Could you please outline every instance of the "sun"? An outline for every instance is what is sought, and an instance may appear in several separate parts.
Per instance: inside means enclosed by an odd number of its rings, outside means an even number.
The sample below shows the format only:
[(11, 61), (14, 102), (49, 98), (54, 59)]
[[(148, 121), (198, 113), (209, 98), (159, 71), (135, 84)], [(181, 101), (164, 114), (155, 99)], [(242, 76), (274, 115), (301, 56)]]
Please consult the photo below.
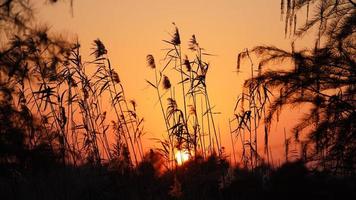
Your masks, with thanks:
[(178, 165), (181, 165), (190, 159), (190, 155), (188, 151), (186, 150), (177, 150), (177, 152), (175, 154), (175, 158), (177, 162)]

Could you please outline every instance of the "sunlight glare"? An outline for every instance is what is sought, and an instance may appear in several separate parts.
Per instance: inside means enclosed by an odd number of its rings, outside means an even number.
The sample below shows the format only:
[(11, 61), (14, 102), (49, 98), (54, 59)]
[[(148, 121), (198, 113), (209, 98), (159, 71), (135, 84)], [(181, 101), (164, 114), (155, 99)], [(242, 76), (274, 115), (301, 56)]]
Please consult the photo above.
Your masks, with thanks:
[(175, 152), (175, 157), (178, 165), (182, 165), (184, 163), (189, 160), (190, 156), (189, 152), (185, 150), (177, 150), (176, 154)]

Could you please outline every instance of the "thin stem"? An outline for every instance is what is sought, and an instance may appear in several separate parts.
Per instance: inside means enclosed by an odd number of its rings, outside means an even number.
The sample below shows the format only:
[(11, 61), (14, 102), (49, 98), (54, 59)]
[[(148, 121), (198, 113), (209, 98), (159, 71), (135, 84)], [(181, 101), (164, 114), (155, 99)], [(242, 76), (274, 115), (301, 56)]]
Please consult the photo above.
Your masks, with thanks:
[(235, 165), (237, 165), (235, 151), (234, 143), (232, 130), (231, 126), (231, 122), (229, 118), (229, 123), (230, 137), (232, 148), (233, 152), (233, 156)]

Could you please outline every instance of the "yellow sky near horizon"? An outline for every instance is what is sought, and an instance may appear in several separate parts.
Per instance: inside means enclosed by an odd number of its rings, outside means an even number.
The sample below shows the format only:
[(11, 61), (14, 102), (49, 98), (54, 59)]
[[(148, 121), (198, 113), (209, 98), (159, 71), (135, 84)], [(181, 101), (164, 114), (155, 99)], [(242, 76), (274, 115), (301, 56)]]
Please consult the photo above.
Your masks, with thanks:
[[(222, 113), (216, 119), (221, 130), (224, 145), (228, 152), (231, 148), (228, 132), (228, 119), (232, 117), (236, 98), (241, 91), (241, 86), (247, 74), (235, 74), (237, 54), (246, 48), (251, 48), (257, 45), (272, 45), (286, 49), (290, 48), (291, 39), (285, 38), (284, 31), (284, 23), (281, 19), (280, 12), (280, 0), (182, 0), (178, 1), (168, 0), (108, 0), (104, 1), (94, 0), (74, 0), (73, 15), (71, 15), (69, 3), (60, 3), (53, 5), (42, 3), (36, 4), (37, 16), (40, 22), (49, 24), (52, 31), (62, 33), (71, 38), (78, 36), (84, 55), (89, 55), (92, 42), (95, 38), (100, 38), (106, 46), (113, 66), (119, 74), (125, 88), (127, 96), (137, 101), (139, 115), (145, 118), (146, 142), (145, 148), (151, 147), (153, 143), (149, 138), (159, 138), (166, 132), (154, 91), (149, 88), (145, 80), (152, 79), (154, 74), (146, 65), (146, 54), (153, 54), (157, 61), (163, 58), (165, 45), (161, 40), (170, 38), (169, 33), (173, 30), (172, 21), (180, 28), (182, 43), (186, 46), (192, 34), (196, 35), (200, 45), (216, 56), (206, 57), (211, 64), (207, 78), (207, 82), (211, 100), (216, 110)], [(291, 120), (298, 116), (287, 113), (285, 120), (279, 125), (272, 128), (271, 140), (281, 138), (283, 131), (283, 127), (292, 127)], [(279, 141), (271, 145), (281, 149), (281, 140), (274, 140)]]

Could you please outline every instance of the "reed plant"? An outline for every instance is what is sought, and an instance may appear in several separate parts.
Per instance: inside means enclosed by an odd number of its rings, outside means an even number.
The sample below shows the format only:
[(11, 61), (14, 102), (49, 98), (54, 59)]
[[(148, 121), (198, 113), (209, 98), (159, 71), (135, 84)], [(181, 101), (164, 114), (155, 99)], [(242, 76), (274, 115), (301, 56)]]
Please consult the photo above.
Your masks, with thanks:
[[(143, 132), (143, 120), (136, 113), (137, 104), (133, 101), (129, 102), (126, 98), (123, 85), (117, 73), (112, 67), (104, 45), (100, 40), (94, 40), (93, 51), (94, 61), (82, 61), (79, 42), (70, 43), (63, 39), (49, 36), (48, 30), (45, 26), (20, 36), (13, 36), (7, 51), (2, 54), (1, 61), (3, 66), (2, 75), (6, 80), (2, 78), (1, 82), (14, 89), (12, 94), (19, 103), (13, 105), (27, 113), (34, 120), (39, 119), (41, 128), (45, 134), (37, 136), (34, 130), (29, 131), (32, 135), (28, 142), (35, 148), (37, 139), (46, 140), (54, 151), (59, 152), (61, 161), (65, 164), (78, 164), (86, 162), (91, 162), (97, 166), (101, 165), (103, 160), (112, 160), (114, 148), (109, 139), (116, 136), (117, 140), (123, 140), (125, 144), (123, 148), (128, 148), (130, 157), (132, 155), (135, 166), (142, 157), (143, 151), (141, 139)], [(115, 126), (108, 122), (107, 116), (112, 114), (106, 104), (109, 103), (116, 117)], [(108, 95), (111, 102), (104, 101)], [(13, 68), (13, 72), (9, 71), (15, 65), (19, 67)]]
[[(216, 128), (216, 124), (214, 118), (215, 114), (208, 93), (206, 81), (206, 77), (209, 67), (209, 63), (203, 60), (205, 56), (212, 55), (205, 52), (198, 43), (194, 34), (189, 41), (189, 53), (193, 55), (194, 59), (189, 61), (188, 54), (182, 50), (181, 38), (179, 30), (174, 23), (174, 30), (169, 40), (163, 40), (167, 47), (165, 50), (164, 63), (162, 67), (157, 66), (153, 55), (147, 55), (147, 65), (154, 70), (155, 81), (147, 81), (149, 85), (155, 89), (162, 114), (167, 134), (167, 139), (159, 142), (163, 145), (159, 151), (163, 153), (173, 168), (174, 164), (176, 151), (185, 151), (189, 152), (190, 156), (201, 156), (205, 157), (215, 152), (222, 153), (221, 145)], [(178, 81), (173, 84), (169, 76)], [(167, 99), (166, 103), (162, 100)], [(208, 145), (205, 140), (209, 141)], [(176, 90), (180, 90), (177, 94)]]
[[(269, 104), (271, 93), (268, 88), (261, 84), (249, 84), (242, 92), (237, 99), (234, 110), (234, 118), (228, 122), (234, 124), (234, 127), (230, 132), (240, 139), (242, 150), (241, 161), (245, 167), (254, 168), (264, 163), (266, 158), (268, 164), (270, 164), (269, 145), (268, 136), (269, 132), (269, 128), (268, 124), (264, 124), (263, 121), (266, 115), (266, 104)], [(254, 80), (255, 76), (261, 74), (262, 70), (259, 65), (256, 70), (256, 68), (251, 57), (248, 48), (246, 50), (238, 54), (237, 61), (237, 71), (240, 72), (241, 60), (246, 59), (250, 65), (250, 79)], [(263, 126), (264, 132), (264, 146), (265, 160), (258, 151), (259, 145), (258, 138), (261, 131), (261, 126)], [(234, 143), (232, 138), (232, 142)]]

